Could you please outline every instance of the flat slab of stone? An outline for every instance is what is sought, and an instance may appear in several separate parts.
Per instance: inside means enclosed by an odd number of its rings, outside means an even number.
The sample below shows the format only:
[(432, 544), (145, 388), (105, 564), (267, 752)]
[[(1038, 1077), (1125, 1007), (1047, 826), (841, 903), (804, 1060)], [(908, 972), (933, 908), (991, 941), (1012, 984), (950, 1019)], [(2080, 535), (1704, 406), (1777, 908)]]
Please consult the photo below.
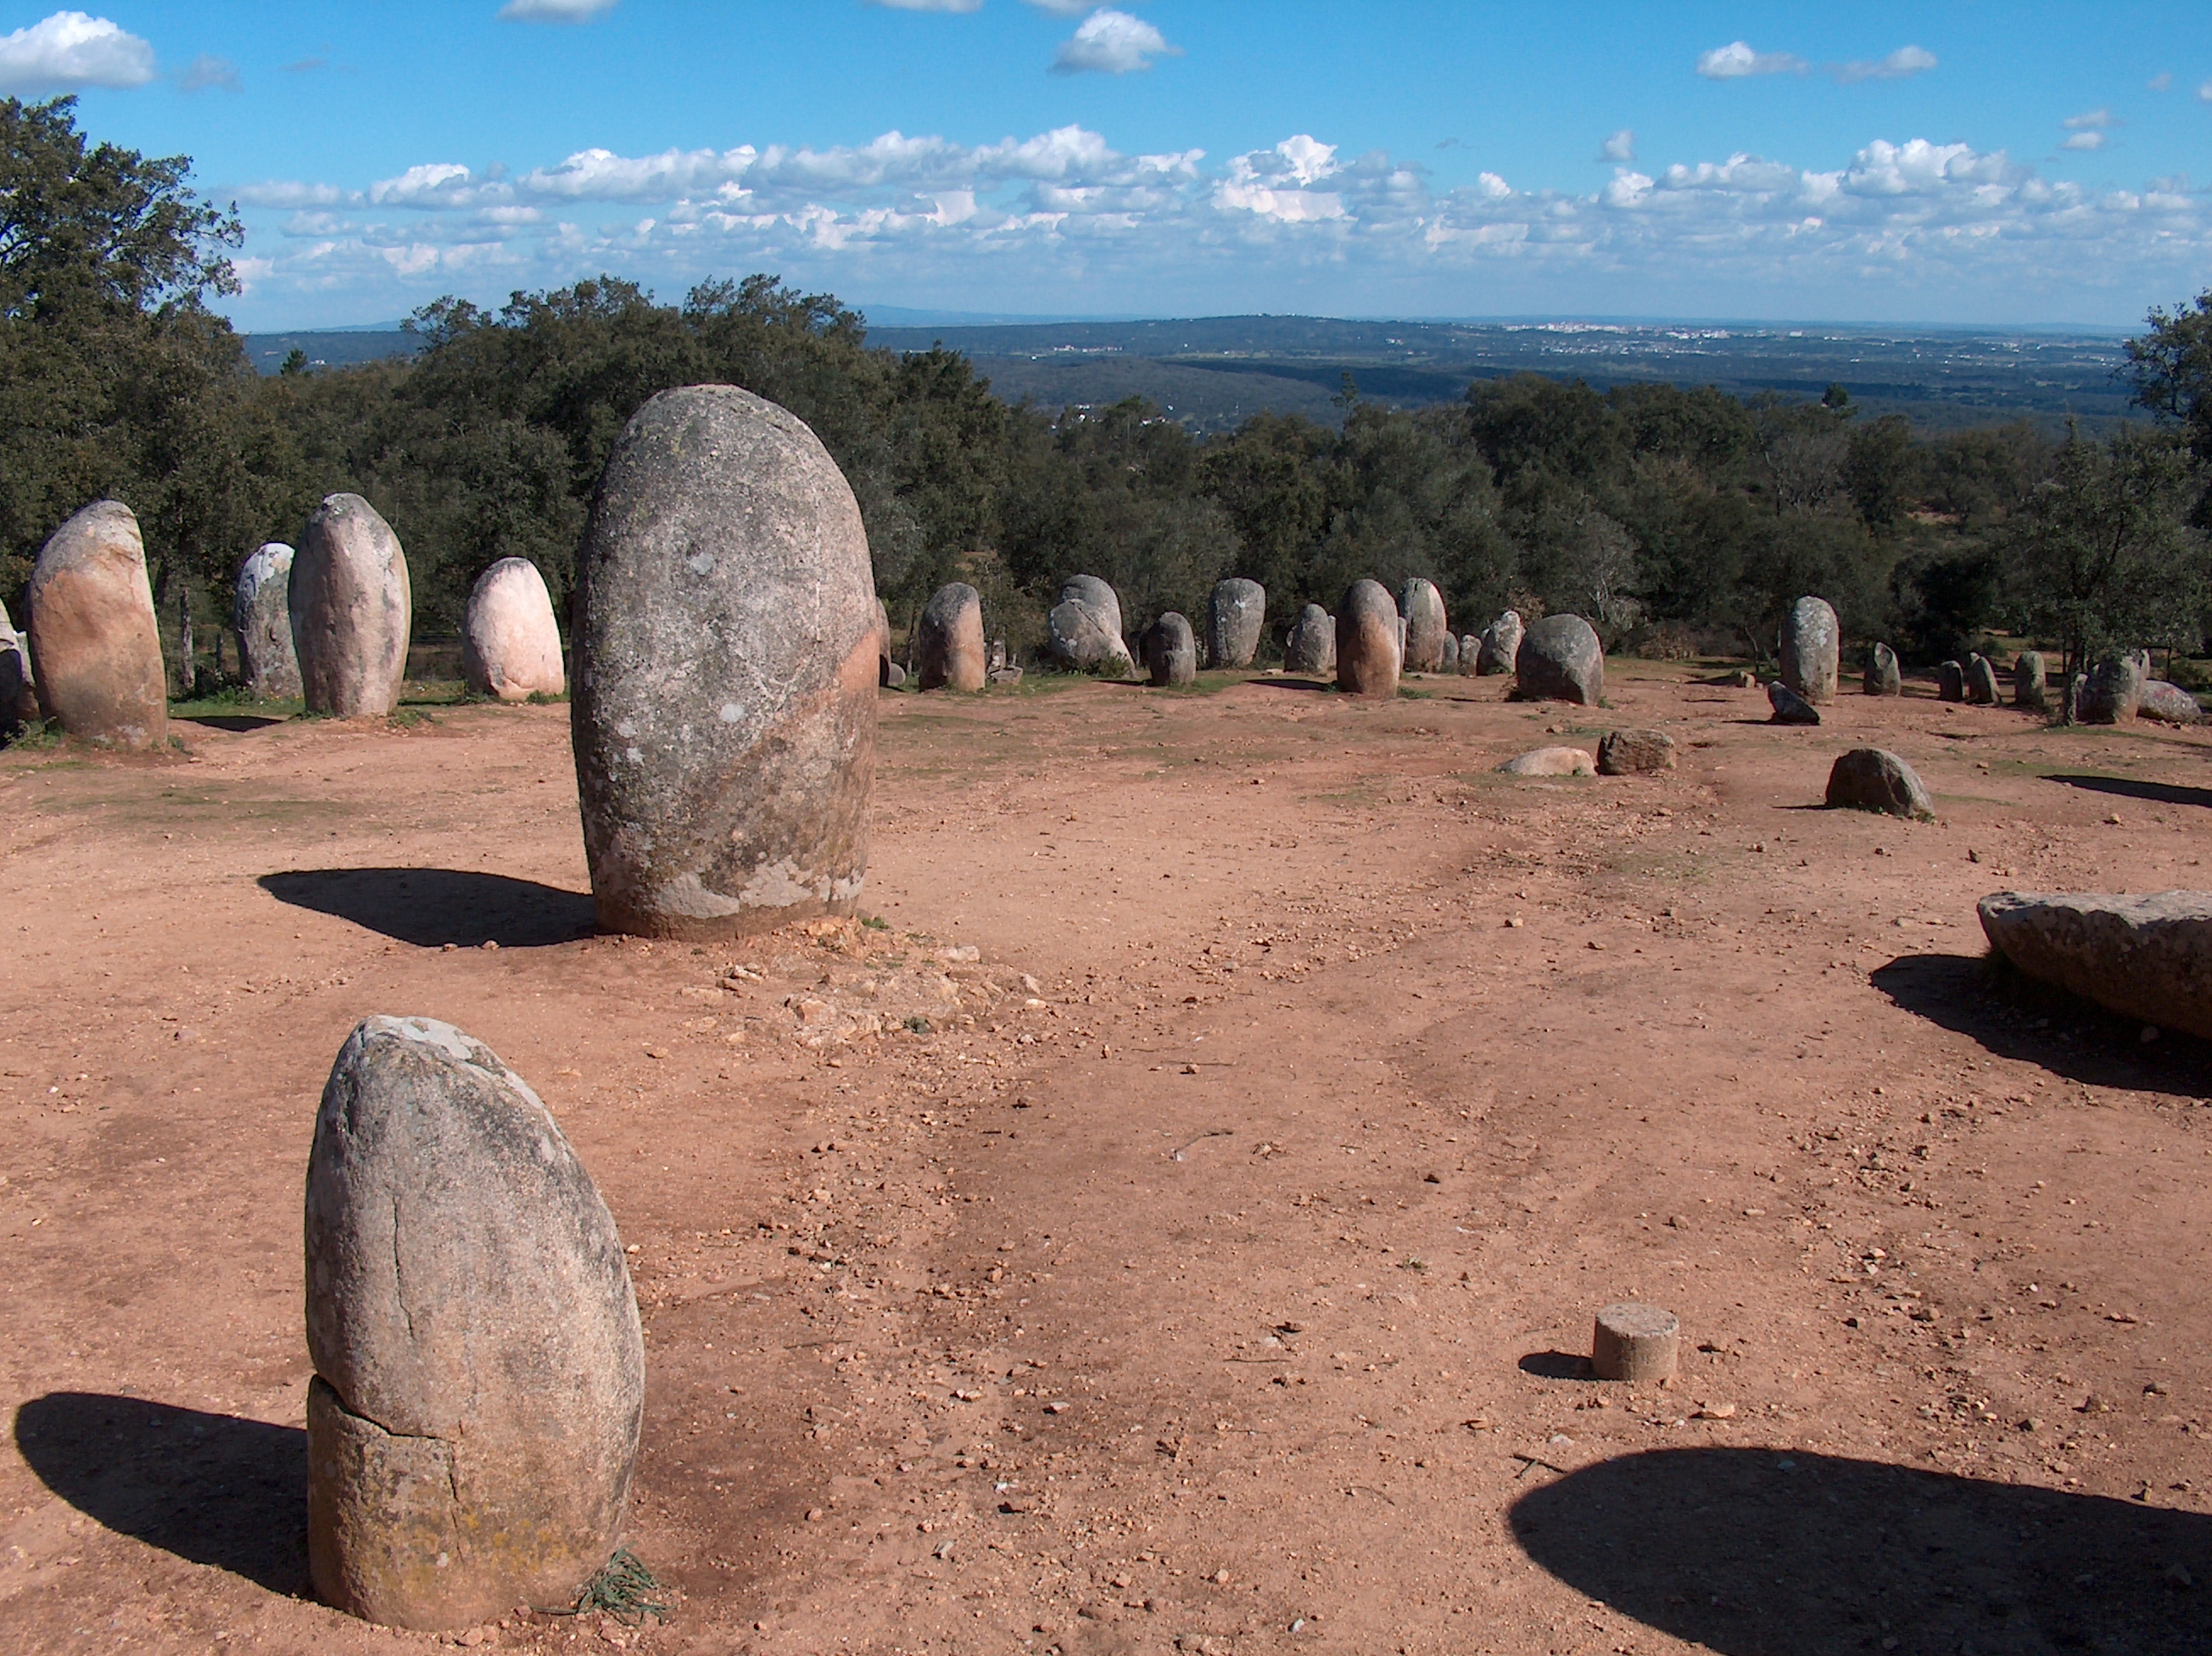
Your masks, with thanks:
[(1546, 616), (1524, 630), (1515, 656), (1516, 696), (1525, 700), (1556, 700), (1592, 706), (1602, 703), (1605, 686), (1603, 651), (1595, 630), (1580, 616), (1565, 613)]
[(557, 697), (566, 692), (566, 678), (561, 637), (550, 593), (540, 570), (526, 559), (513, 556), (495, 561), (475, 582), (464, 616), (463, 676), (475, 691), (507, 702), (525, 702), (532, 695)]
[(295, 553), (290, 545), (270, 542), (258, 548), (242, 565), (234, 587), (234, 624), (240, 648), (242, 675), (252, 695), (262, 699), (291, 699), (301, 696), (301, 682), (291, 631), (289, 588)]
[(384, 1625), (431, 1630), (480, 1624), (520, 1605), (568, 1606), (619, 1544), (641, 1422), (645, 1363), (639, 1318), (617, 1228), (591, 1180), (540, 1099), (483, 1044), (432, 1019), (368, 1018), (341, 1049), (324, 1092), (308, 1161), (305, 1217), (307, 1344), (315, 1373), (307, 1396), (309, 1561), (318, 1594), (337, 1609)]
[(1499, 773), (1523, 777), (1584, 776), (1597, 775), (1596, 764), (1589, 751), (1571, 746), (1553, 746), (1531, 751), (1507, 761), (1497, 767)]
[(1998, 892), (1984, 898), (1978, 907), (1981, 923), (1990, 943), (2022, 972), (2148, 1025), (2212, 1039), (2212, 892), (2172, 891), (2144, 895)]
[(1616, 776), (1656, 771), (1675, 768), (1678, 751), (1673, 739), (1662, 731), (1645, 729), (1624, 729), (1608, 733), (1600, 742), (1596, 763), (1598, 775)]
[(1930, 798), (1913, 768), (1900, 757), (1886, 750), (1863, 747), (1846, 752), (1834, 762), (1827, 784), (1825, 801), (1829, 807), (1861, 809), (1912, 819), (1931, 819), (1935, 813)]

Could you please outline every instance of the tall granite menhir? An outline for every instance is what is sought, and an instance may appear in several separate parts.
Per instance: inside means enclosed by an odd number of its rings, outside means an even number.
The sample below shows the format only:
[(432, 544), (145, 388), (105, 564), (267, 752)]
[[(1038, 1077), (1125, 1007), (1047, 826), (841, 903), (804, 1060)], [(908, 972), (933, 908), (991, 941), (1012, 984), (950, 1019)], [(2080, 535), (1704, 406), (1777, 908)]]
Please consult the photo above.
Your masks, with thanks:
[(244, 562), (234, 587), (234, 624), (239, 642), (243, 673), (251, 694), (263, 699), (287, 699), (301, 695), (301, 681), (292, 635), (289, 611), (289, 580), (295, 554), (290, 545), (274, 542), (263, 545)]
[(599, 923), (609, 931), (698, 940), (745, 935), (809, 916), (851, 910), (863, 889), (876, 735), (878, 641), (868, 545), (853, 491), (811, 429), (787, 411), (734, 387), (702, 386), (659, 393), (631, 419), (611, 454), (586, 530), (579, 574), (571, 711), (584, 837)]
[(371, 1017), (358, 1026), (338, 1054), (323, 1094), (308, 1162), (304, 1226), (307, 1343), (314, 1373), (307, 1395), (309, 1565), (315, 1590), (334, 1607), (380, 1624), (428, 1630), (483, 1623), (521, 1605), (566, 1608), (619, 1543), (642, 1416), (643, 1353), (639, 1319), (617, 1232), (594, 1186), (544, 1104), (487, 1046), (434, 1020)]
[(161, 746), (167, 740), (166, 674), (139, 527), (129, 508), (109, 499), (85, 507), (64, 523), (41, 550), (28, 584), (27, 636), (37, 697), (47, 717), (58, 721), (66, 735), (100, 746), (136, 751)]
[(371, 505), (356, 494), (341, 493), (327, 496), (311, 516), (293, 561), (288, 586), (290, 623), (305, 706), (310, 711), (344, 719), (386, 716), (396, 708), (404, 676), (411, 626), (411, 591), (407, 564), (397, 535)]

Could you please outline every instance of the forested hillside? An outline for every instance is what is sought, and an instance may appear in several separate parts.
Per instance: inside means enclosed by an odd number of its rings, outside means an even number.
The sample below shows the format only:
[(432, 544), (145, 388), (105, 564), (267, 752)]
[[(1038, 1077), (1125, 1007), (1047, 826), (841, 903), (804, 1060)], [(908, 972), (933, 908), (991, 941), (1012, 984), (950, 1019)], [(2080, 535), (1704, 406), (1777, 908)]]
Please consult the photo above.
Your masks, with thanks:
[(235, 224), (190, 191), (187, 164), (86, 143), (67, 100), (0, 103), (0, 591), (14, 606), (42, 540), (78, 505), (107, 494), (130, 503), (143, 524), (165, 621), (189, 602), (208, 642), (240, 562), (264, 539), (293, 539), (317, 499), (341, 489), (365, 495), (399, 533), (412, 570), (419, 632), (453, 629), (476, 575), (505, 555), (537, 562), (562, 604), (599, 469), (624, 420), (658, 389), (706, 381), (739, 384), (790, 408), (813, 426), (850, 478), (867, 522), (879, 590), (902, 627), (940, 582), (964, 578), (982, 590), (992, 630), (1033, 644), (1060, 579), (1079, 570), (1114, 581), (1133, 630), (1169, 607), (1194, 614), (1215, 579), (1241, 574), (1265, 582), (1278, 623), (1359, 578), (1432, 577), (1465, 630), (1507, 606), (1585, 613), (1613, 647), (1765, 652), (1787, 603), (1809, 591), (1834, 601), (1850, 637), (1892, 639), (1909, 661), (1931, 661), (1993, 628), (2037, 634), (2073, 654), (2126, 644), (2198, 650), (2207, 622), (2206, 463), (2212, 460), (2212, 295), (2151, 322), (2131, 351), (2139, 399), (2160, 418), (2101, 440), (2053, 439), (2027, 423), (1923, 435), (1901, 417), (1864, 417), (1838, 387), (1814, 400), (1639, 384), (1606, 391), (1532, 374), (1477, 382), (1461, 402), (1401, 411), (1343, 395), (1341, 426), (1261, 413), (1230, 432), (1200, 438), (1141, 399), (1053, 416), (1004, 403), (959, 353), (872, 350), (857, 313), (764, 276), (706, 283), (671, 305), (615, 277), (515, 298), (495, 313), (449, 299), (413, 319), (422, 347), (412, 359), (257, 375), (209, 299), (231, 290)]

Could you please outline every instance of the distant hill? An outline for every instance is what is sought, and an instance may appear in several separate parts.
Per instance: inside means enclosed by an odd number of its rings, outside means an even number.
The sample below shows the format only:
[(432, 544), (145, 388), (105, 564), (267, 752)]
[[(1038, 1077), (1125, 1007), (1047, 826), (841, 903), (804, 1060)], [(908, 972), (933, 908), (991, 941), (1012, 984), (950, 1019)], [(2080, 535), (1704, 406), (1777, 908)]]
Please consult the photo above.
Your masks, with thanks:
[(247, 335), (243, 337), (248, 357), (258, 371), (265, 374), (277, 373), (293, 350), (303, 350), (311, 367), (339, 367), (413, 355), (419, 347), (417, 338), (401, 330), (396, 324), (375, 326)]

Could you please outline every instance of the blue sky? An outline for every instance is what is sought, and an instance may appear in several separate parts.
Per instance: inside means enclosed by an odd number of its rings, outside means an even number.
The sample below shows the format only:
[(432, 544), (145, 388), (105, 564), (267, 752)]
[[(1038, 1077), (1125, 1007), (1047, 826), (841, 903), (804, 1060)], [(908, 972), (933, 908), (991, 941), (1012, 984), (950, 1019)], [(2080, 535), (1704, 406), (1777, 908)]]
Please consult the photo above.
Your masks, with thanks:
[(1454, 4), (1411, 0), (933, 0), (680, 3), (673, 0), (404, 0), (380, 5), (197, 0), (69, 10), (0, 5), (0, 89), (29, 97), (77, 90), (87, 130), (149, 152), (191, 154), (201, 188), (239, 204), (249, 228), (234, 317), (255, 329), (390, 320), (447, 292), (486, 302), (607, 271), (676, 298), (701, 277), (767, 270), (858, 303), (998, 314), (1150, 315), (1267, 311), (1376, 316), (1586, 315), (2127, 326), (2212, 283), (2212, 9), (2195, 4)]

